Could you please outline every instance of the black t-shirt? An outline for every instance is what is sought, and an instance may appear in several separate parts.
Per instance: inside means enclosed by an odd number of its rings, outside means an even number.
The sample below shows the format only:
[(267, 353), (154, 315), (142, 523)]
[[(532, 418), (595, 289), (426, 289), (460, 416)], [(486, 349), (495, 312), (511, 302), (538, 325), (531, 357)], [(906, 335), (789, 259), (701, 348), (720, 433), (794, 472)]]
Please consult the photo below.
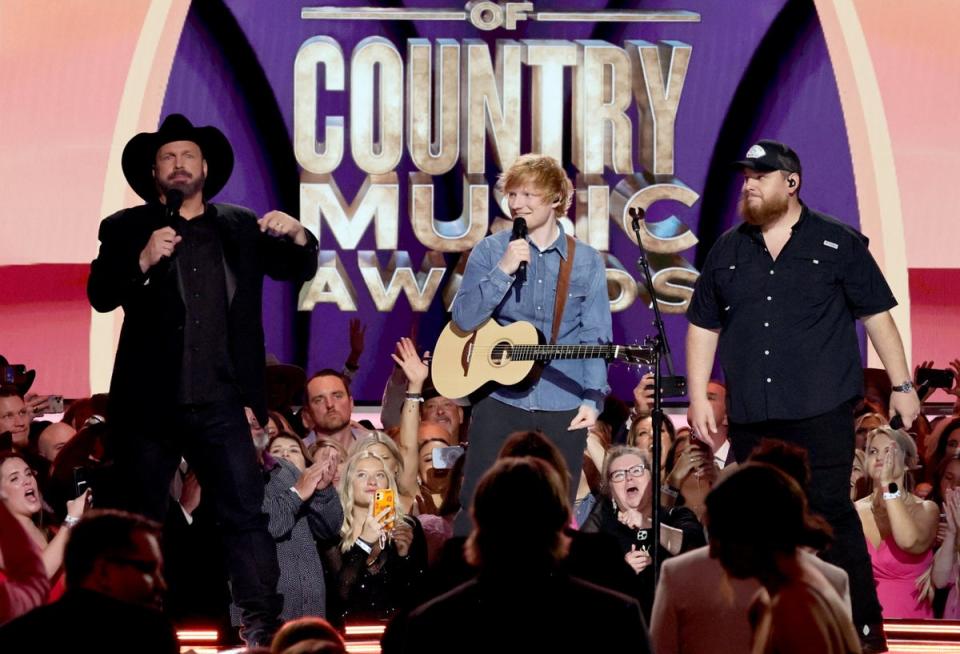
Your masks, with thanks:
[(867, 237), (837, 220), (804, 207), (791, 236), (775, 262), (767, 250), (760, 229), (745, 223), (733, 228), (719, 238), (708, 255), (686, 314), (691, 323), (705, 329), (720, 330), (718, 353), (727, 383), (728, 413), (731, 422), (750, 423), (776, 419), (800, 419), (819, 415), (862, 393), (862, 368), (855, 319), (890, 310), (897, 302), (867, 247)]

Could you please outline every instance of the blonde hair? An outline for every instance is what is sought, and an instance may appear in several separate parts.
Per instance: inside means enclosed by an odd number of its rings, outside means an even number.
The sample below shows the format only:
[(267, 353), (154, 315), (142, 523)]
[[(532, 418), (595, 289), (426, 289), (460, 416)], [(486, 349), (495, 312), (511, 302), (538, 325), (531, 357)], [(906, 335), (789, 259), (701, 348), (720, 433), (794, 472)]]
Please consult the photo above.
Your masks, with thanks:
[(534, 154), (526, 154), (521, 156), (505, 171), (500, 175), (498, 183), (501, 190), (505, 192), (510, 189), (521, 186), (526, 183), (530, 183), (543, 191), (555, 209), (555, 215), (558, 217), (566, 215), (571, 205), (574, 191), (572, 183), (558, 161), (546, 155)]
[(384, 445), (389, 451), (397, 465), (397, 475), (403, 471), (403, 459), (398, 445), (389, 435), (381, 431), (374, 431), (369, 435), (355, 442), (349, 451), (351, 456), (361, 452), (367, 451), (374, 446), (378, 444)]
[[(367, 450), (360, 450), (354, 452), (347, 461), (346, 465), (340, 484), (339, 495), (343, 511), (343, 521), (340, 532), (341, 538), (341, 551), (345, 552), (351, 549), (357, 540), (353, 534), (355, 526), (353, 516), (353, 510), (355, 502), (353, 487), (353, 480), (359, 462), (366, 459), (374, 459), (381, 463), (388, 480), (388, 488), (393, 491), (395, 499), (399, 497), (396, 480), (385, 460), (374, 452)], [(405, 517), (399, 503), (395, 503), (396, 521), (399, 521)]]
[(901, 429), (894, 429), (888, 425), (874, 428), (867, 436), (865, 447), (868, 454), (872, 443), (877, 435), (883, 434), (895, 442), (897, 447), (904, 456), (903, 464), (906, 490), (912, 492), (915, 484), (912, 473), (919, 466), (919, 457), (916, 443), (908, 433)]

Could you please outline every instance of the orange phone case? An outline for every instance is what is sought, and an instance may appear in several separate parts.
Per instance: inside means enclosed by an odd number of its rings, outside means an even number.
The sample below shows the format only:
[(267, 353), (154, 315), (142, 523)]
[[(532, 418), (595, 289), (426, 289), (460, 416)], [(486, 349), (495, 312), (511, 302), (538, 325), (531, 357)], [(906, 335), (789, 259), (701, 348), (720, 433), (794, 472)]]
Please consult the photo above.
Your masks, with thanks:
[(384, 509), (389, 508), (390, 510), (386, 517), (384, 528), (390, 530), (394, 528), (395, 514), (396, 516), (394, 493), (392, 489), (378, 489), (375, 494), (373, 513), (377, 517)]

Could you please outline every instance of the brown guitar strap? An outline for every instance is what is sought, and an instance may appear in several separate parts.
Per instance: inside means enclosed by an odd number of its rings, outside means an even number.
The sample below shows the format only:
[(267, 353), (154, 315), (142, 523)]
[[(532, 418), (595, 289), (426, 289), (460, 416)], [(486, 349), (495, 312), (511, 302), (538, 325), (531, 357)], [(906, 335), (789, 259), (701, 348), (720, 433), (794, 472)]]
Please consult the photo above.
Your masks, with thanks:
[(550, 344), (552, 345), (556, 344), (562, 317), (568, 293), (569, 284), (575, 252), (575, 239), (569, 235), (566, 235), (567, 243), (567, 255), (566, 259), (561, 259), (557, 284), (555, 306)]

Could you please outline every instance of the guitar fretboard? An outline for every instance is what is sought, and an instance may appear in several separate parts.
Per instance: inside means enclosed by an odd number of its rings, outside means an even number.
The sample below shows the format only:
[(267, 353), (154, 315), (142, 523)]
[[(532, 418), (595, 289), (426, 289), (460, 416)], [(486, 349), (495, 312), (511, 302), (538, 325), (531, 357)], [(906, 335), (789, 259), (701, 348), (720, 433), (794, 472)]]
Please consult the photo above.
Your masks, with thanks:
[(617, 345), (515, 345), (505, 348), (505, 353), (509, 359), (516, 361), (543, 361), (560, 359), (617, 358), (618, 350), (622, 347)]

